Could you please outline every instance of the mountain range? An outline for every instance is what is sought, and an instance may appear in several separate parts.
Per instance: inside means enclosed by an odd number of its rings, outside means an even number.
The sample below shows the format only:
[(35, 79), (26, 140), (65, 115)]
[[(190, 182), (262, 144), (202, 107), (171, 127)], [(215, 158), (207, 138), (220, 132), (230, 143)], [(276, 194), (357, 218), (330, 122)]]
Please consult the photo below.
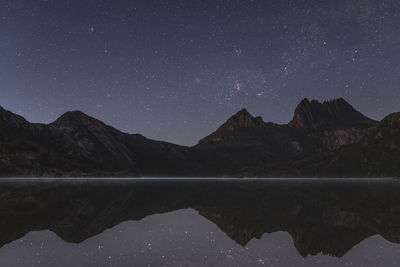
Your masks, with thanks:
[(67, 112), (51, 124), (30, 123), (22, 117), (0, 107), (0, 175), (5, 176), (201, 176), (322, 176), (355, 177), (364, 176), (400, 176), (400, 164), (400, 113), (393, 113), (379, 122), (368, 118), (356, 110), (342, 98), (321, 102), (314, 100), (303, 99), (296, 108), (292, 120), (286, 124), (279, 124), (263, 121), (262, 117), (253, 117), (245, 108), (230, 118), (214, 132), (199, 141), (197, 145), (189, 147), (149, 139), (139, 134), (126, 134), (79, 111)]

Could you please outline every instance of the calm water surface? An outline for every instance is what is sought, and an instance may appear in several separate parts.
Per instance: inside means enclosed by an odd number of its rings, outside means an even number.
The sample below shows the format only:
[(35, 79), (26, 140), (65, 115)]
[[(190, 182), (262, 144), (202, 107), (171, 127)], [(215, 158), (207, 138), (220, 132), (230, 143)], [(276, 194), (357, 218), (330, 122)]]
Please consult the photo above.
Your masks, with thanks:
[(59, 179), (2, 179), (0, 183), (0, 266), (291, 266), (400, 266), (400, 181), (394, 179), (376, 180), (319, 180), (307, 179), (262, 180), (206, 179), (83, 179), (79, 180)]

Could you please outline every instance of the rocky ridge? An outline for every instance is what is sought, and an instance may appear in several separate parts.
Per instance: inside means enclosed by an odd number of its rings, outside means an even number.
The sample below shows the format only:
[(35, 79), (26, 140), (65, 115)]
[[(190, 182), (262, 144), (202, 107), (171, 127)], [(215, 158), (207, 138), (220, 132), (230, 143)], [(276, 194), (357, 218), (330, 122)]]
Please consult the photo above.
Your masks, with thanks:
[(106, 124), (79, 111), (68, 112), (49, 125), (30, 123), (22, 117), (0, 108), (0, 174), (6, 176), (12, 175), (59, 176), (227, 176), (385, 176), (398, 175), (398, 151), (399, 145), (398, 114), (390, 115), (379, 123), (364, 116), (343, 99), (321, 102), (314, 100), (303, 99), (295, 110), (292, 120), (287, 124), (279, 124), (263, 121), (262, 117), (254, 117), (245, 108), (233, 115), (213, 133), (199, 141), (197, 145), (189, 147), (148, 139), (141, 135), (124, 133)]

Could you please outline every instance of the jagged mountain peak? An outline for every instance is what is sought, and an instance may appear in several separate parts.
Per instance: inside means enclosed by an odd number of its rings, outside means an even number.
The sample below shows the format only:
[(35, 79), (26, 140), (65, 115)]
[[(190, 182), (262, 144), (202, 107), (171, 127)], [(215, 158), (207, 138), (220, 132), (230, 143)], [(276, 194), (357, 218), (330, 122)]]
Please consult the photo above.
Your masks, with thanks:
[(225, 124), (227, 126), (230, 128), (238, 128), (253, 127), (261, 125), (264, 123), (261, 117), (254, 117), (246, 110), (248, 109), (243, 108), (243, 109), (236, 113), (236, 114), (229, 118)]
[(321, 104), (321, 102), (315, 99), (311, 99), (311, 100), (307, 98), (303, 98), (300, 102), (299, 105), (310, 104), (326, 105), (333, 104), (342, 104), (346, 105), (351, 106), (343, 97), (340, 97), (332, 99), (328, 100), (324, 100)]
[(316, 129), (324, 127), (325, 128), (353, 128), (351, 127), (367, 128), (371, 127), (377, 122), (368, 118), (353, 108), (347, 101), (340, 97), (336, 99), (320, 102), (316, 100), (310, 100), (306, 98), (303, 99), (296, 108), (291, 122), (289, 122), (289, 126), (301, 129)]
[(313, 99), (311, 101), (307, 98), (302, 99), (300, 103), (298, 105), (295, 110), (295, 113), (300, 111), (304, 109), (312, 109), (312, 111), (319, 111), (324, 108), (328, 107), (335, 108), (346, 108), (350, 110), (355, 110), (346, 100), (341, 97), (338, 98), (324, 101), (322, 103), (317, 100)]
[(248, 112), (246, 108), (242, 108), (241, 110), (237, 112), (234, 116), (237, 115), (241, 115), (248, 116), (252, 117), (252, 115)]
[(261, 127), (266, 124), (260, 116), (256, 117), (252, 116), (247, 110), (248, 109), (243, 108), (231, 117), (214, 132), (208, 136), (199, 141), (199, 143), (217, 142), (217, 141), (225, 139), (229, 139), (235, 131), (239, 129), (252, 128)]
[(338, 97), (340, 98), (336, 98), (331, 100), (326, 100), (322, 103), (324, 104), (329, 103), (338, 103), (347, 105), (352, 106), (342, 97)]

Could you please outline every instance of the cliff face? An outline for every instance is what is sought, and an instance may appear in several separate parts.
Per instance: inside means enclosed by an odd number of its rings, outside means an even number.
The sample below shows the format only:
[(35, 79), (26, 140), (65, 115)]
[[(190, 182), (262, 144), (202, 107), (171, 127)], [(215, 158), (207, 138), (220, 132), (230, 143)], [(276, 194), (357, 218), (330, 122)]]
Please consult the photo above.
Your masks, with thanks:
[(328, 153), (318, 154), (298, 160), (268, 164), (261, 166), (248, 168), (245, 173), (256, 176), (287, 176), (320, 177), (399, 177), (400, 175), (400, 113), (393, 113), (385, 118), (374, 126), (366, 130), (356, 143), (344, 145), (335, 150)]
[(321, 148), (321, 152), (335, 150), (343, 145), (356, 143), (366, 131), (368, 129), (375, 125), (377, 122), (366, 117), (356, 110), (347, 102), (343, 98), (340, 98), (329, 101), (325, 101), (321, 103), (315, 100), (310, 101), (307, 99), (303, 99), (296, 109), (292, 120), (287, 125), (300, 131), (315, 136), (316, 141), (320, 143)]
[(321, 134), (320, 136), (322, 144), (322, 147), (324, 147), (326, 151), (332, 151), (337, 149), (344, 145), (351, 144), (353, 144), (359, 141), (361, 137), (365, 134), (368, 128), (346, 128), (342, 129), (336, 129), (324, 130)]
[(302, 100), (296, 108), (292, 121), (289, 122), (289, 126), (297, 129), (301, 129), (307, 131), (321, 129), (335, 129), (339, 128), (344, 129), (344, 128), (349, 129), (353, 128), (364, 129), (372, 126), (377, 122), (366, 117), (356, 110), (347, 102), (342, 98), (335, 99), (330, 101), (325, 101), (321, 103), (315, 100), (309, 101), (307, 98)]
[(321, 167), (321, 175), (326, 175), (329, 173), (335, 173), (341, 176), (374, 176), (378, 177), (383, 176), (400, 176), (400, 113), (393, 113), (385, 118), (374, 127), (373, 127), (356, 143), (348, 146), (344, 146), (322, 160), (315, 163), (316, 165)]
[(348, 103), (344, 99), (341, 98), (321, 103), (315, 100), (303, 99), (295, 110), (293, 118), (288, 124), (280, 125), (272, 123), (265, 123), (261, 117), (254, 117), (245, 109), (241, 110), (230, 118), (212, 134), (199, 141), (200, 144), (222, 143), (229, 140), (233, 140), (238, 141), (246, 139), (252, 141), (250, 137), (258, 132), (265, 133), (273, 131), (278, 132), (290, 132), (292, 141), (298, 143), (305, 135), (314, 137), (315, 141), (321, 145), (320, 150), (333, 150), (343, 145), (357, 142), (365, 130), (375, 125), (377, 122), (366, 117), (357, 111)]
[(255, 118), (244, 109), (230, 118), (212, 134), (201, 140), (195, 148), (197, 159), (222, 174), (232, 172), (232, 166), (239, 169), (261, 164), (300, 159), (321, 153), (333, 151), (344, 145), (351, 144), (358, 142), (367, 129), (375, 125), (376, 121), (369, 119), (357, 111), (343, 99), (339, 98), (334, 100), (321, 103), (315, 100), (303, 99), (295, 110), (293, 118), (288, 124), (281, 125), (264, 122), (261, 117)]

